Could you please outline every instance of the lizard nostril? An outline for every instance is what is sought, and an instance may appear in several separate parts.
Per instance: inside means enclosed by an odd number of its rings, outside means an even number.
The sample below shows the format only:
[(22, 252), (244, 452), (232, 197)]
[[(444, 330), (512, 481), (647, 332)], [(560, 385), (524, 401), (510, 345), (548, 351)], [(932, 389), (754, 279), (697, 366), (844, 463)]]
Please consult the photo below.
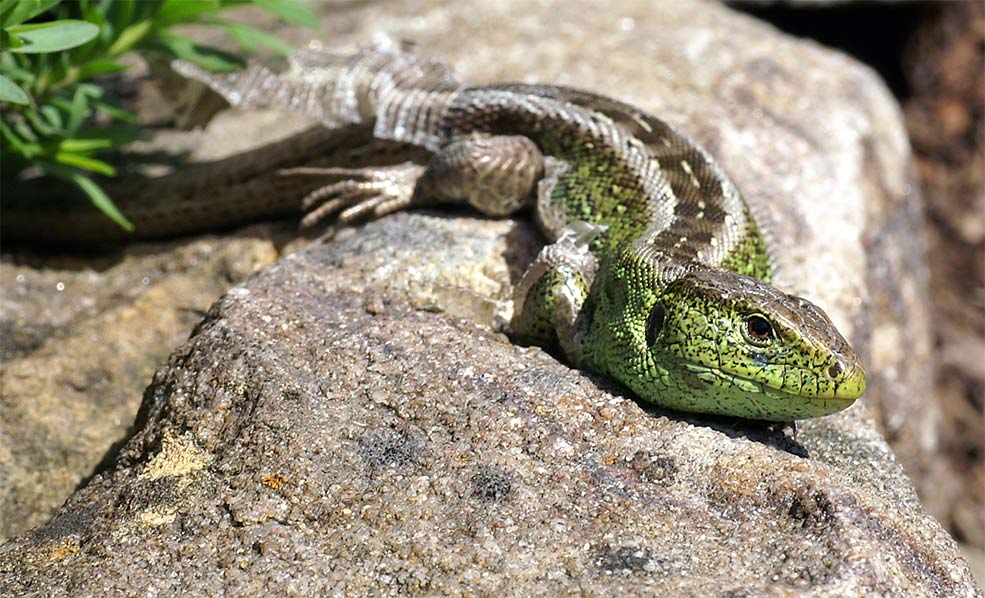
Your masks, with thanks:
[(828, 369), (828, 374), (831, 378), (835, 378), (839, 376), (843, 371), (844, 367), (840, 361), (835, 361)]

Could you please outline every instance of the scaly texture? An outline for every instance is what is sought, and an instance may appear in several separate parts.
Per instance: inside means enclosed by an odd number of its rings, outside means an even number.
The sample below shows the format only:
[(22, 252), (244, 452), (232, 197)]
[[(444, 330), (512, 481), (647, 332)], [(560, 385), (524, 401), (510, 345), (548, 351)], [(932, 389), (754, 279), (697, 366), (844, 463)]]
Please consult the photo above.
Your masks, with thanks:
[(276, 103), (308, 113), (330, 126), (375, 120), (374, 133), (379, 138), (419, 144), (436, 153), (426, 168), (410, 164), (383, 172), (326, 169), (326, 174), (347, 177), (315, 193), (307, 204), (318, 219), (337, 212), (342, 222), (433, 202), (465, 201), (488, 214), (503, 215), (536, 200), (537, 218), (553, 244), (546, 248), (518, 286), (513, 331), (532, 342), (559, 350), (572, 363), (614, 376), (646, 400), (677, 409), (780, 421), (825, 415), (845, 408), (863, 393), (866, 378), (856, 355), (820, 308), (770, 287), (771, 265), (763, 237), (740, 193), (710, 155), (675, 128), (633, 107), (604, 97), (559, 86), (530, 85), (462, 86), (448, 68), (389, 42), (346, 55), (312, 48), (295, 55), (291, 71), (281, 76), (254, 66), (246, 74), (212, 75), (185, 64), (175, 66), (181, 73), (208, 83), (233, 103), (248, 106)]

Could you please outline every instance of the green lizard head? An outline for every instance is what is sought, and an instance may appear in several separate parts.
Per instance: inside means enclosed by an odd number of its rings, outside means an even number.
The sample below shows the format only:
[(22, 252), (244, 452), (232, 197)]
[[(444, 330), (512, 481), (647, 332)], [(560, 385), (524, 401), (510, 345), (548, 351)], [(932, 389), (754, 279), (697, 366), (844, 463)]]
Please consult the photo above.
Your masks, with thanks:
[(759, 280), (727, 271), (695, 270), (675, 279), (658, 295), (632, 297), (630, 293), (610, 293), (605, 306), (614, 317), (604, 319), (618, 324), (606, 333), (593, 328), (594, 335), (608, 356), (600, 361), (605, 369), (645, 399), (687, 411), (721, 414), (775, 421), (789, 421), (826, 415), (845, 409), (861, 396), (865, 387), (865, 374), (858, 357), (822, 310), (803, 298), (788, 295)]

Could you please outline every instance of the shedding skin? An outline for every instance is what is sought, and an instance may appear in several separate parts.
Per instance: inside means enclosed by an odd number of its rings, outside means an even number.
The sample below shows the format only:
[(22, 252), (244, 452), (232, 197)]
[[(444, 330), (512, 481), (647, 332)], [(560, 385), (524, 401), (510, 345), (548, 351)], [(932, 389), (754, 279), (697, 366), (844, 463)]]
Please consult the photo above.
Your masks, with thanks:
[(427, 166), (409, 164), (382, 170), (322, 169), (327, 185), (305, 199), (305, 226), (333, 217), (343, 224), (419, 205), (461, 202), (497, 218), (531, 207), (551, 244), (545, 247), (518, 285), (512, 329), (519, 338), (558, 352), (570, 363), (609, 375), (633, 390), (641, 399), (679, 410), (784, 422), (826, 415), (846, 408), (865, 392), (865, 372), (856, 354), (819, 307), (771, 287), (772, 267), (764, 236), (738, 190), (711, 155), (674, 127), (629, 105), (602, 96), (560, 86), (518, 84), (466, 87), (442, 63), (415, 55), (407, 46), (385, 42), (349, 54), (307, 50), (291, 58), (292, 70), (281, 75), (253, 66), (246, 75), (213, 75), (179, 62), (175, 70), (209, 85), (235, 105), (288, 105), (331, 126), (372, 121), (376, 137), (421, 145), (435, 153)]

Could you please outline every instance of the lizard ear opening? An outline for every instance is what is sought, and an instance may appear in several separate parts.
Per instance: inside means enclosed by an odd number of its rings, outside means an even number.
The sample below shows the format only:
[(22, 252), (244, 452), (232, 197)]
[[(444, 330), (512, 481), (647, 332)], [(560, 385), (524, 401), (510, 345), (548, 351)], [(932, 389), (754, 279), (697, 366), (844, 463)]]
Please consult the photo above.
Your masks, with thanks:
[(654, 345), (657, 335), (661, 332), (665, 317), (665, 310), (661, 302), (657, 302), (653, 307), (650, 314), (647, 319), (646, 326), (646, 340), (647, 346), (651, 347)]

